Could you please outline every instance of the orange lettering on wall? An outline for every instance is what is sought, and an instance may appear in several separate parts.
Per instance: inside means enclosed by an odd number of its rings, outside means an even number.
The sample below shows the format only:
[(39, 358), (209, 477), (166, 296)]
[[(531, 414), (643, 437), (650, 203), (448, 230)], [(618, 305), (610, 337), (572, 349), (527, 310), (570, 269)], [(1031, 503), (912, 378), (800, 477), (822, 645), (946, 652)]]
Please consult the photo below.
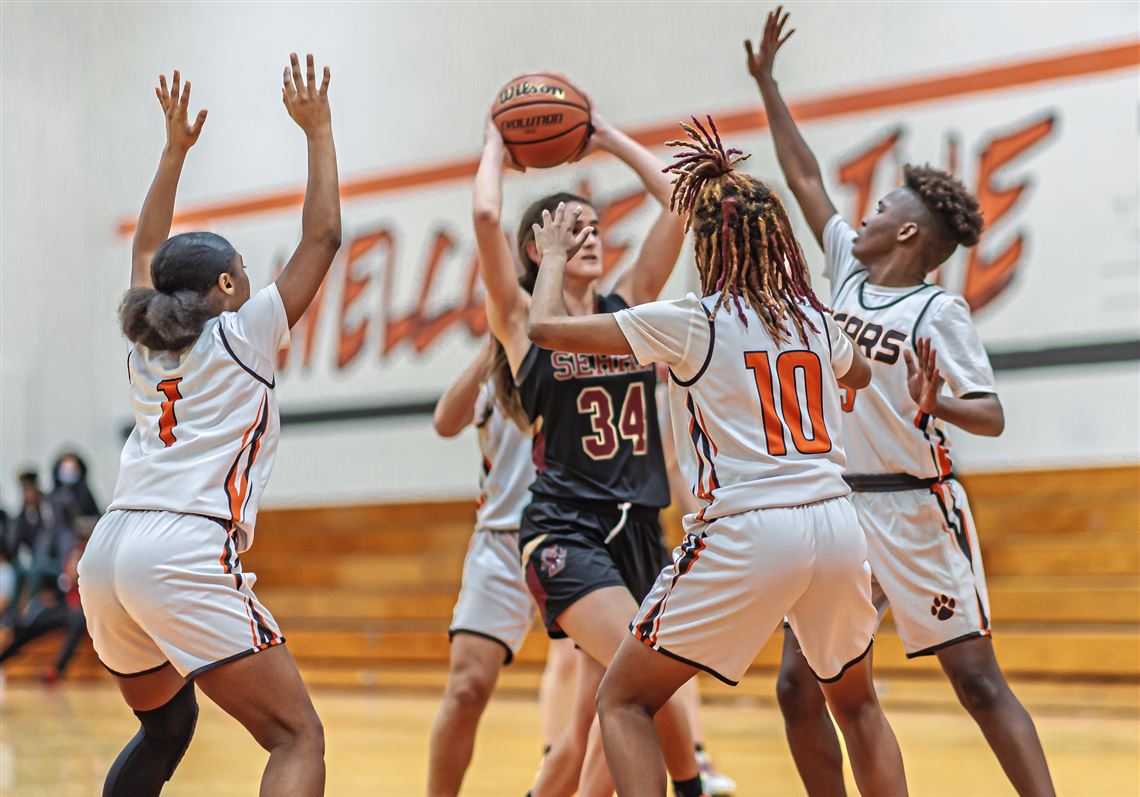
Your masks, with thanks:
[[(992, 139), (985, 147), (980, 158), (976, 192), (986, 224), (986, 237), (990, 235), (1001, 220), (1016, 204), (1030, 183), (1029, 177), (1014, 182), (1005, 188), (994, 184), (998, 170), (1049, 135), (1056, 125), (1056, 116), (1050, 114), (1041, 119), (1023, 126), (1011, 133)], [(962, 292), (971, 309), (975, 311), (987, 305), (1005, 289), (1015, 274), (1023, 253), (1025, 235), (1018, 231), (1014, 240), (1000, 252), (991, 257), (985, 257), (977, 246), (970, 252)]]
[(343, 284), (338, 329), (336, 364), (337, 369), (344, 369), (362, 350), (369, 330), (370, 320), (368, 315), (350, 327), (348, 317), (350, 309), (372, 280), (373, 274), (368, 271), (362, 276), (356, 274), (358, 265), (366, 254), (379, 246), (386, 246), (388, 250), (388, 269), (393, 268), (395, 244), (394, 236), (386, 229), (380, 229), (353, 239), (349, 244), (343, 266)]
[(874, 177), (880, 162), (897, 144), (902, 136), (902, 128), (896, 128), (840, 164), (838, 168), (838, 181), (856, 190), (856, 199), (852, 221), (857, 227), (861, 220), (865, 218), (870, 206), (871, 193), (874, 187)]

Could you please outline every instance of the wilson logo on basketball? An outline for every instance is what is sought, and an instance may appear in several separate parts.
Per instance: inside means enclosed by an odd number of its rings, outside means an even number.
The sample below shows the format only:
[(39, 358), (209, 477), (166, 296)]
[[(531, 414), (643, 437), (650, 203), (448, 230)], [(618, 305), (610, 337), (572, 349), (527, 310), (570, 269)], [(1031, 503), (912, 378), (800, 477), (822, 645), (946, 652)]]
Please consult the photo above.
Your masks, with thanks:
[(543, 114), (517, 119), (504, 120), (501, 125), (503, 129), (511, 130), (516, 129), (528, 129), (545, 126), (560, 125), (564, 117), (563, 113), (554, 113), (552, 114)]
[(518, 97), (533, 95), (543, 95), (561, 99), (565, 98), (565, 92), (561, 87), (540, 83), (534, 83), (526, 80), (509, 85), (498, 94), (498, 103), (504, 104)]

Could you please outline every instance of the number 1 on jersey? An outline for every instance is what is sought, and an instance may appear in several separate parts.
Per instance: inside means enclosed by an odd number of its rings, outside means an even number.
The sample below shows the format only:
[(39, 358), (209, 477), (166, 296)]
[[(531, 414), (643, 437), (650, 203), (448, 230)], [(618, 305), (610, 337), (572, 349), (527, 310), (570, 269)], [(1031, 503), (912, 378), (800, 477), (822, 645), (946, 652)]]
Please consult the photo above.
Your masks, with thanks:
[(172, 446), (177, 439), (174, 435), (174, 429), (177, 424), (177, 420), (174, 409), (174, 403), (182, 398), (178, 388), (179, 383), (183, 380), (181, 376), (175, 379), (164, 380), (157, 385), (157, 390), (165, 395), (166, 400), (161, 403), (161, 414), (159, 424), (159, 437), (167, 448)]

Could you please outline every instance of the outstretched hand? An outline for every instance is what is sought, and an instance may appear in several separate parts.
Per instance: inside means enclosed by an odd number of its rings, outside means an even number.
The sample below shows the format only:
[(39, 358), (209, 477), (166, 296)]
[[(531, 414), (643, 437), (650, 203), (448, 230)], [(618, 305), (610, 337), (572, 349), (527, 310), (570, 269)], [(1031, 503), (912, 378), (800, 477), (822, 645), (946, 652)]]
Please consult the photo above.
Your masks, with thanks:
[(169, 88), (164, 74), (160, 74), (159, 84), (154, 90), (166, 117), (167, 142), (168, 148), (184, 152), (196, 143), (207, 115), (206, 108), (199, 111), (193, 124), (188, 123), (188, 105), (192, 86), (188, 80), (182, 86), (179, 70), (175, 69), (172, 74), (172, 80)]
[(790, 16), (790, 12), (784, 12), (783, 7), (779, 6), (768, 14), (764, 30), (759, 42), (758, 52), (754, 52), (751, 40), (745, 39), (744, 44), (747, 55), (747, 69), (755, 80), (772, 77), (775, 55), (780, 48), (796, 30), (793, 29), (784, 34), (784, 28)]
[(290, 53), (290, 66), (285, 68), (283, 78), (282, 99), (291, 117), (309, 137), (321, 131), (331, 129), (331, 112), (328, 100), (328, 88), (331, 77), (330, 69), (326, 66), (323, 71), (323, 80), (318, 88), (316, 80), (313, 54), (306, 55), (306, 74), (302, 75), (297, 53)]
[(565, 202), (560, 202), (553, 215), (547, 210), (543, 210), (542, 225), (534, 224), (533, 229), (536, 248), (540, 256), (562, 252), (567, 260), (573, 257), (595, 229), (591, 226), (586, 226), (575, 235), (574, 228), (582, 211), (580, 205), (567, 213)]
[(936, 363), (937, 350), (932, 348), (930, 339), (919, 337), (916, 342), (917, 357), (908, 349), (904, 350), (904, 358), (907, 370), (907, 384), (910, 395), (923, 413), (934, 414), (942, 386), (942, 382)]

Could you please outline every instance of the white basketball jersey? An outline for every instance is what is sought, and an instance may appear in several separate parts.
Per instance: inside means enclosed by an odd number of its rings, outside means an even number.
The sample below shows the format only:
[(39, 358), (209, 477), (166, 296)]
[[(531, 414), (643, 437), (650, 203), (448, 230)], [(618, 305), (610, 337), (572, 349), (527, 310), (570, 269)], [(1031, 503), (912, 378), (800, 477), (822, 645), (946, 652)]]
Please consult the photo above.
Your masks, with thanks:
[(196, 342), (182, 353), (152, 351), (141, 345), (132, 348), (127, 361), (135, 426), (122, 451), (118, 479), (110, 509), (154, 509), (202, 515), (231, 521), (242, 531), (241, 550), (252, 542), (259, 500), (273, 466), (280, 427), (275, 389), (275, 359), (279, 348), (288, 342), (289, 332), (285, 311), (276, 286), (271, 284), (250, 298), (237, 312), (226, 312), (208, 321)]
[(476, 521), (477, 528), (498, 531), (514, 531), (519, 528), (522, 512), (531, 500), (529, 488), (535, 477), (535, 467), (532, 457), (532, 438), (495, 406), (493, 385), (489, 382), (483, 385), (476, 404), (475, 415), (478, 438), (483, 460), (480, 482), (480, 495)]
[(807, 328), (806, 344), (793, 328), (790, 341), (775, 342), (752, 308), (745, 309), (745, 323), (735, 309), (721, 308), (713, 321), (708, 317), (717, 297), (698, 300), (692, 293), (683, 300), (653, 302), (618, 312), (615, 316), (639, 363), (661, 362), (670, 366), (669, 400), (679, 463), (701, 508), (685, 519), (688, 528), (702, 521), (758, 509), (805, 504), (849, 494), (849, 489), (842, 477), (845, 465), (839, 387), (835, 378), (849, 370), (853, 348), (827, 315), (805, 306), (805, 312), (817, 331)]
[(920, 478), (944, 478), (951, 474), (953, 464), (943, 422), (920, 412), (907, 387), (907, 372), (903, 351), (909, 347), (913, 353), (917, 337), (930, 337), (940, 372), (953, 396), (997, 392), (992, 369), (963, 299), (931, 284), (901, 288), (868, 284), (868, 271), (850, 253), (857, 233), (837, 214), (826, 224), (823, 235), (827, 272), (832, 288), (832, 309), (837, 325), (859, 346), (872, 365), (873, 377), (870, 386), (857, 392), (846, 390), (843, 407), (845, 411), (845, 446), (850, 474), (907, 474)]

